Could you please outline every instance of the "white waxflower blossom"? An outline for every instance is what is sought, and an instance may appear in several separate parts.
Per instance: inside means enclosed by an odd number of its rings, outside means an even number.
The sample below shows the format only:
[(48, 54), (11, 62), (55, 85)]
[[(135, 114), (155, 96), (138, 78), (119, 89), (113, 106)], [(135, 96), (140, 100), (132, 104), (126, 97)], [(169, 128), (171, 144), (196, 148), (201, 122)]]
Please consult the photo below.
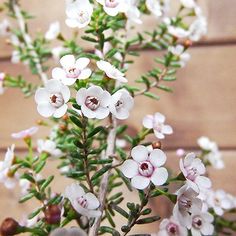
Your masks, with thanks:
[(134, 103), (134, 100), (127, 90), (123, 89), (122, 89), (120, 90), (119, 90), (111, 96), (109, 107), (111, 113), (118, 119), (123, 120), (128, 118), (129, 117), (130, 111), (133, 107)]
[(183, 45), (177, 45), (175, 46), (170, 46), (168, 49), (169, 51), (179, 59), (179, 60), (178, 64), (179, 63), (181, 67), (184, 67), (186, 64), (190, 59), (190, 54), (186, 52), (185, 53), (185, 49)]
[(6, 152), (4, 160), (0, 162), (0, 182), (4, 184), (6, 188), (11, 189), (13, 189), (18, 181), (19, 177), (18, 173), (17, 172), (15, 173), (12, 172), (11, 169), (14, 164), (15, 156), (14, 151), (15, 145), (13, 145), (9, 148), (8, 148), (7, 152)]
[(126, 1), (122, 0), (95, 0), (102, 5), (104, 10), (108, 15), (112, 16), (116, 16), (118, 13), (123, 12), (124, 12), (124, 2)]
[(196, 3), (195, 0), (180, 0), (180, 1), (183, 7), (184, 6), (186, 8), (190, 8), (191, 9), (196, 7)]
[(200, 210), (195, 209), (192, 213), (191, 218), (192, 218), (192, 222), (191, 231), (192, 236), (199, 236), (203, 235), (206, 236), (213, 235), (214, 231), (214, 227), (213, 224), (214, 218), (211, 214), (207, 212), (203, 212)]
[(52, 80), (48, 80), (45, 86), (45, 88), (39, 88), (36, 92), (35, 96), (35, 100), (37, 104), (37, 109), (40, 115), (44, 117), (48, 117), (53, 116), (56, 118), (58, 118), (62, 117), (66, 113), (68, 106), (66, 103), (69, 101), (70, 97), (70, 92), (69, 88), (56, 79), (50, 79)]
[(12, 53), (11, 58), (11, 62), (14, 64), (18, 64), (19, 63), (21, 59), (20, 58), (20, 54), (18, 50), (13, 50)]
[(30, 128), (25, 130), (19, 131), (21, 132), (13, 133), (12, 132), (11, 137), (17, 139), (23, 139), (28, 138), (32, 136), (36, 133), (38, 132), (39, 128), (35, 126), (34, 126)]
[(90, 193), (85, 193), (84, 189), (78, 184), (76, 183), (74, 183), (69, 186), (67, 186), (65, 192), (64, 196), (69, 199), (74, 209), (80, 214), (89, 218), (98, 217), (101, 215), (101, 211), (96, 209), (98, 208), (100, 204), (98, 200), (94, 194), (89, 192)]
[(128, 20), (127, 24), (129, 29), (129, 25), (133, 23), (138, 24), (142, 24), (142, 20), (140, 18), (141, 14), (137, 6), (137, 0), (127, 0), (123, 2), (123, 11), (125, 14)]
[(165, 116), (162, 114), (157, 112), (153, 115), (146, 115), (143, 120), (143, 125), (144, 127), (149, 129), (153, 129), (155, 136), (160, 139), (164, 139), (166, 134), (172, 134), (173, 132), (173, 130), (171, 126), (167, 125), (165, 125)]
[(49, 41), (56, 39), (57, 37), (60, 33), (60, 24), (57, 20), (56, 22), (51, 23), (48, 30), (45, 35), (45, 39)]
[(62, 67), (62, 68), (57, 67), (52, 70), (52, 75), (53, 79), (57, 79), (61, 81), (64, 85), (73, 85), (76, 81), (78, 79), (80, 80), (89, 78), (92, 72), (91, 69), (87, 68), (87, 67), (90, 62), (91, 61), (87, 58), (80, 58), (76, 60), (74, 56), (72, 55), (65, 55), (60, 59), (60, 63)]
[(218, 189), (220, 190), (213, 191), (213, 190), (208, 192), (207, 202), (209, 207), (212, 208), (217, 215), (221, 216), (224, 214), (225, 210), (228, 210), (234, 207), (233, 206), (231, 199), (228, 196), (226, 192), (224, 190)]
[(203, 16), (198, 17), (190, 26), (189, 29), (189, 39), (193, 41), (198, 41), (200, 40), (202, 36), (206, 35), (207, 31), (207, 21), (205, 17)]
[(197, 159), (194, 153), (190, 153), (186, 155), (184, 159), (182, 158), (180, 161), (180, 168), (182, 172), (186, 179), (188, 185), (192, 188), (197, 192), (199, 193), (201, 188), (209, 188), (211, 187), (211, 183), (210, 179), (205, 176), (202, 176), (206, 173), (206, 169), (202, 161), (198, 158)]
[(163, 16), (162, 15), (162, 8), (161, 4), (159, 0), (146, 0), (146, 5), (148, 10), (157, 17)]
[(52, 156), (53, 157), (59, 158), (59, 157), (63, 156), (63, 154), (61, 150), (57, 148), (57, 146), (55, 142), (49, 139), (45, 140), (39, 139), (37, 142), (37, 149), (39, 153), (43, 153), (44, 152)]
[(75, 227), (73, 227), (68, 229), (64, 228), (58, 228), (52, 231), (49, 236), (87, 236), (87, 235), (82, 229)]
[(182, 226), (174, 216), (173, 216), (169, 219), (163, 219), (160, 224), (159, 229), (160, 229), (157, 235), (158, 236), (186, 236), (188, 235), (187, 230), (186, 228)]
[(177, 201), (174, 207), (173, 211), (173, 215), (178, 219), (181, 224), (182, 225), (186, 227), (191, 228), (191, 223), (192, 225), (191, 218), (191, 213), (196, 209), (200, 209), (200, 211), (202, 207), (202, 203), (201, 200), (197, 198), (198, 194), (198, 193), (193, 190), (194, 189), (188, 187), (188, 185), (183, 185), (177, 192)]
[(0, 73), (0, 94), (1, 96), (4, 92), (5, 90), (4, 87), (4, 83), (3, 85), (4, 81), (5, 77), (6, 77), (5, 73)]
[(219, 169), (223, 169), (224, 167), (224, 161), (223, 161), (221, 152), (220, 152), (217, 144), (209, 139), (208, 137), (202, 136), (197, 140), (198, 144), (203, 151), (207, 153), (203, 156), (204, 160), (209, 162), (214, 168)]
[(53, 59), (56, 61), (57, 61), (61, 58), (61, 54), (64, 52), (66, 52), (66, 48), (65, 48), (61, 46), (59, 46), (52, 48), (52, 50), (51, 51)]
[(81, 111), (83, 115), (89, 118), (93, 118), (102, 119), (106, 118), (109, 114), (109, 110), (108, 105), (109, 107), (111, 97), (110, 93), (102, 89), (101, 87), (97, 86), (92, 86), (87, 89), (86, 88), (82, 88), (78, 91), (76, 95), (76, 99), (77, 103), (81, 106)]
[(66, 22), (67, 26), (71, 27), (72, 28), (83, 28), (87, 26), (90, 23), (92, 14), (93, 14), (93, 7), (91, 3), (87, 0), (79, 1), (81, 0), (78, 0), (74, 1), (68, 1), (67, 5), (66, 6), (66, 13), (67, 17)]
[(7, 19), (3, 19), (0, 23), (0, 36), (3, 36), (4, 37), (9, 35), (10, 33), (10, 28), (11, 24), (10, 23)]
[(184, 38), (189, 36), (190, 34), (190, 32), (182, 28), (171, 25), (169, 25), (168, 28), (168, 32), (172, 35), (178, 38)]
[(148, 187), (151, 181), (155, 186), (161, 186), (167, 181), (168, 177), (168, 173), (166, 168), (162, 167), (166, 161), (166, 156), (163, 151), (159, 149), (155, 149), (149, 153), (148, 148), (142, 145), (138, 145), (132, 149), (131, 153), (132, 159), (128, 159), (122, 164), (121, 169), (122, 172), (126, 177), (131, 179), (131, 185), (135, 188), (140, 189), (144, 189)]
[(116, 68), (108, 62), (101, 60), (97, 62), (97, 65), (100, 70), (104, 71), (107, 76), (108, 77), (112, 79), (116, 80), (120, 82), (125, 83), (127, 82), (127, 79), (123, 76), (125, 76), (124, 73), (123, 73)]

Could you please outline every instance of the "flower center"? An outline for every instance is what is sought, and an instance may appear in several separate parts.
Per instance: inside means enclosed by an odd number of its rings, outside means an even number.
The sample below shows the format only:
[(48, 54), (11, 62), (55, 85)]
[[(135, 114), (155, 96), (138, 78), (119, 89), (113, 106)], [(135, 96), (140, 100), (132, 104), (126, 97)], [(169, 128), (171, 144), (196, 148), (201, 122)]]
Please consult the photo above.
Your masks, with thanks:
[(99, 107), (100, 103), (98, 99), (96, 97), (92, 96), (88, 96), (85, 101), (85, 105), (91, 110), (93, 111), (97, 109)]
[(55, 93), (57, 94), (52, 94), (50, 97), (50, 101), (51, 105), (57, 108), (61, 107), (64, 103), (64, 101), (63, 97), (61, 93)]
[(115, 105), (116, 109), (120, 109), (123, 105), (124, 104), (123, 101), (120, 100), (119, 99)]
[(70, 69), (66, 71), (67, 77), (72, 78), (76, 78), (80, 75), (81, 71), (79, 69), (75, 68), (70, 68)]
[(173, 223), (169, 223), (166, 227), (166, 229), (169, 234), (169, 235), (173, 236), (171, 235), (175, 236), (173, 235), (179, 235), (178, 225), (177, 227), (177, 225)]
[(118, 6), (119, 5), (119, 1), (115, 0), (106, 0), (105, 2), (105, 6), (110, 8), (114, 8)]
[(203, 223), (201, 217), (197, 216), (193, 218), (193, 220), (192, 224), (194, 228), (199, 229), (201, 228)]
[(178, 201), (179, 203), (180, 209), (184, 209), (183, 210), (187, 211), (191, 208), (192, 204), (192, 201), (184, 195), (181, 195), (181, 196)]
[(80, 10), (82, 11), (79, 11), (78, 15), (78, 19), (81, 24), (83, 24), (88, 21), (90, 17), (89, 16), (88, 12), (86, 11)]
[(149, 177), (151, 176), (154, 170), (154, 168), (150, 162), (146, 161), (142, 162), (141, 162), (139, 166), (139, 171), (140, 175), (144, 176)]
[(187, 179), (188, 179), (192, 181), (194, 181), (198, 175), (198, 172), (196, 168), (193, 167), (187, 168), (186, 167), (187, 171), (188, 175), (187, 173)]
[(82, 196), (78, 198), (77, 201), (83, 208), (87, 208), (88, 204), (87, 199), (86, 199)]

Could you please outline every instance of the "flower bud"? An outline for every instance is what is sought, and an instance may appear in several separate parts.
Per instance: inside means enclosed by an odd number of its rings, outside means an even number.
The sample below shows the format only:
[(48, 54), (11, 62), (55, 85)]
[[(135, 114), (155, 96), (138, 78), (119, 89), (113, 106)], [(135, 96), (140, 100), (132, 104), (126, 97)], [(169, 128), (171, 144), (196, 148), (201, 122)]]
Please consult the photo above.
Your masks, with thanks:
[(2, 223), (0, 228), (1, 234), (3, 236), (11, 236), (16, 234), (17, 232), (17, 230), (19, 226), (18, 222), (16, 221), (12, 218), (6, 218)]
[(61, 217), (61, 210), (59, 206), (57, 205), (51, 205), (50, 207), (49, 205), (47, 209), (46, 209), (44, 213), (46, 222), (49, 224), (56, 224), (60, 223)]
[(69, 116), (67, 115), (65, 115), (61, 118), (65, 121), (67, 121), (69, 118)]
[(67, 126), (63, 124), (62, 124), (59, 126), (61, 131), (66, 131), (67, 130)]
[(185, 39), (184, 45), (185, 49), (190, 48), (188, 47), (192, 46), (192, 41), (188, 39), (186, 41)]
[(161, 149), (162, 144), (161, 143), (160, 141), (155, 141), (157, 142), (153, 142), (152, 145), (153, 149)]

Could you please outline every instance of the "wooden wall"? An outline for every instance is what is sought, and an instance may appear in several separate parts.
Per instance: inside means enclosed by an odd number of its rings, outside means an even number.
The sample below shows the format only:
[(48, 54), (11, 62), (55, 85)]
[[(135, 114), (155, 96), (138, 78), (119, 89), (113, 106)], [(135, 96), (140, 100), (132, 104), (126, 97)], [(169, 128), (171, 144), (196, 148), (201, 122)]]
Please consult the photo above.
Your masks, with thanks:
[[(235, 80), (236, 68), (235, 64), (236, 50), (236, 21), (235, 12), (236, 2), (232, 0), (217, 1), (213, 0), (199, 0), (208, 19), (209, 27), (208, 35), (199, 43), (193, 46), (190, 51), (192, 58), (188, 65), (178, 73), (178, 80), (172, 84), (175, 94), (160, 93), (161, 100), (157, 102), (141, 98), (136, 99), (136, 107), (128, 122), (134, 129), (138, 129), (145, 114), (159, 111), (167, 116), (167, 122), (173, 126), (175, 133), (164, 141), (164, 148), (169, 158), (169, 164), (176, 169), (178, 160), (173, 151), (177, 148), (196, 149), (196, 140), (199, 136), (204, 135), (216, 140), (223, 152), (226, 164), (226, 169), (219, 171), (211, 170), (210, 173), (213, 177), (214, 187), (222, 187), (226, 190), (236, 195), (234, 184), (236, 180), (236, 175), (234, 171), (236, 148), (236, 112), (235, 108), (236, 102), (236, 84)], [(12, 143), (10, 133), (32, 126), (36, 120), (41, 118), (36, 111), (36, 107), (32, 99), (25, 100), (19, 91), (9, 89), (0, 99), (1, 114), (0, 119), (0, 142), (1, 158), (4, 150)], [(70, 31), (64, 24), (64, 0), (39, 1), (35, 0), (22, 0), (23, 6), (39, 17), (32, 20), (33, 32), (40, 31), (44, 32), (47, 28), (48, 23), (61, 18), (63, 31), (69, 35)], [(1, 185), (0, 190), (1, 195), (0, 208), (0, 220), (5, 217), (7, 211), (19, 217), (26, 211), (32, 210), (32, 205), (19, 206), (14, 200), (17, 194), (8, 193)], [(27, 69), (21, 65), (10, 65), (9, 58), (11, 48), (0, 39), (0, 70), (15, 75), (22, 73), (28, 78), (32, 77)], [(156, 53), (151, 51), (145, 51), (130, 70), (128, 77), (131, 82), (141, 73), (149, 68), (153, 64), (152, 60)], [(157, 226), (153, 223), (152, 227), (140, 229), (134, 232), (154, 232)], [(66, 181), (57, 181), (54, 187), (59, 190), (66, 185)], [(154, 207), (157, 212), (164, 211), (161, 206), (154, 203)], [(52, 162), (50, 170), (46, 171), (46, 176), (56, 166)], [(19, 148), (23, 147), (21, 142), (16, 142)], [(42, 129), (38, 137), (47, 131)], [(152, 19), (147, 25), (153, 25)]]

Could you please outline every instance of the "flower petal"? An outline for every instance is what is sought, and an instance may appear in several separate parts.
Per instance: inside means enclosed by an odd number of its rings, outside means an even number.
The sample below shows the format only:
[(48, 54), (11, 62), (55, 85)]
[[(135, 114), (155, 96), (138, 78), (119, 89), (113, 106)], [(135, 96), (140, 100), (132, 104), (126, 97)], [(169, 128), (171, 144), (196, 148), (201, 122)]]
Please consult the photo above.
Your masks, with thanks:
[(164, 123), (165, 121), (165, 116), (162, 114), (158, 112), (154, 114), (154, 118), (156, 122), (157, 121), (160, 123)]
[(98, 208), (100, 204), (97, 198), (94, 194), (89, 192), (90, 193), (86, 193), (85, 196), (84, 196), (87, 201), (88, 205), (87, 208), (91, 210), (96, 209)]
[(121, 169), (122, 173), (128, 178), (132, 178), (138, 174), (138, 165), (136, 161), (129, 159), (131, 160), (127, 160), (122, 164)]
[(196, 180), (195, 181), (200, 188), (202, 187), (203, 188), (210, 188), (212, 184), (210, 179), (204, 176), (197, 176)]
[(77, 58), (75, 65), (76, 65), (76, 69), (77, 68), (80, 70), (82, 70), (86, 68), (90, 62), (90, 59), (83, 57), (78, 59)]
[(152, 181), (154, 185), (160, 186), (164, 184), (167, 181), (168, 177), (168, 172), (166, 168), (160, 167), (162, 168), (156, 168), (154, 172), (151, 177), (151, 181)]
[(60, 60), (60, 63), (63, 68), (68, 69), (73, 68), (75, 65), (75, 59), (74, 55), (67, 55), (63, 56)]
[(131, 152), (131, 155), (134, 160), (138, 162), (140, 162), (144, 161), (148, 159), (148, 154), (149, 154), (147, 149), (146, 147), (142, 145), (137, 145), (139, 146), (134, 147)]
[(172, 134), (173, 132), (173, 130), (171, 126), (169, 125), (163, 125), (161, 131), (163, 132), (161, 133), (168, 134)]
[(63, 116), (63, 114), (64, 116), (66, 112), (68, 108), (69, 107), (65, 104), (59, 108), (55, 110), (54, 115), (53, 113), (54, 118), (59, 118)]
[(48, 92), (52, 93), (56, 93), (60, 91), (62, 83), (61, 84), (60, 80), (56, 79), (52, 79), (48, 80), (45, 86), (48, 91)]
[(163, 165), (166, 161), (167, 158), (165, 153), (161, 150), (159, 149), (155, 149), (150, 153), (149, 158), (150, 161), (154, 167), (159, 167)]
[(63, 97), (65, 103), (67, 103), (69, 101), (71, 93), (70, 94), (70, 89), (66, 86), (63, 85), (61, 88), (61, 93)]
[(35, 96), (35, 100), (37, 104), (42, 103), (49, 102), (49, 98), (50, 96), (48, 92), (45, 88), (40, 88), (36, 91)]
[(131, 180), (131, 184), (134, 188), (142, 190), (143, 189), (147, 188), (150, 183), (150, 179), (146, 177), (138, 175), (134, 177)]
[(148, 115), (144, 117), (143, 120), (143, 125), (145, 128), (152, 129), (153, 127), (153, 116), (152, 115)]
[(87, 96), (87, 92), (86, 88), (82, 88), (77, 92), (76, 97), (76, 101), (78, 104), (79, 105), (83, 105)]
[(83, 69), (78, 77), (78, 79), (86, 79), (90, 77), (92, 73), (91, 69), (87, 68), (88, 69)]
[(53, 69), (52, 72), (52, 77), (53, 79), (57, 79), (61, 80), (61, 78), (65, 78), (66, 76), (66, 72), (61, 68), (57, 67)]
[(55, 108), (48, 103), (40, 103), (39, 105), (38, 103), (37, 110), (39, 113), (41, 115), (46, 118), (50, 117), (51, 116), (52, 116), (55, 111)]

